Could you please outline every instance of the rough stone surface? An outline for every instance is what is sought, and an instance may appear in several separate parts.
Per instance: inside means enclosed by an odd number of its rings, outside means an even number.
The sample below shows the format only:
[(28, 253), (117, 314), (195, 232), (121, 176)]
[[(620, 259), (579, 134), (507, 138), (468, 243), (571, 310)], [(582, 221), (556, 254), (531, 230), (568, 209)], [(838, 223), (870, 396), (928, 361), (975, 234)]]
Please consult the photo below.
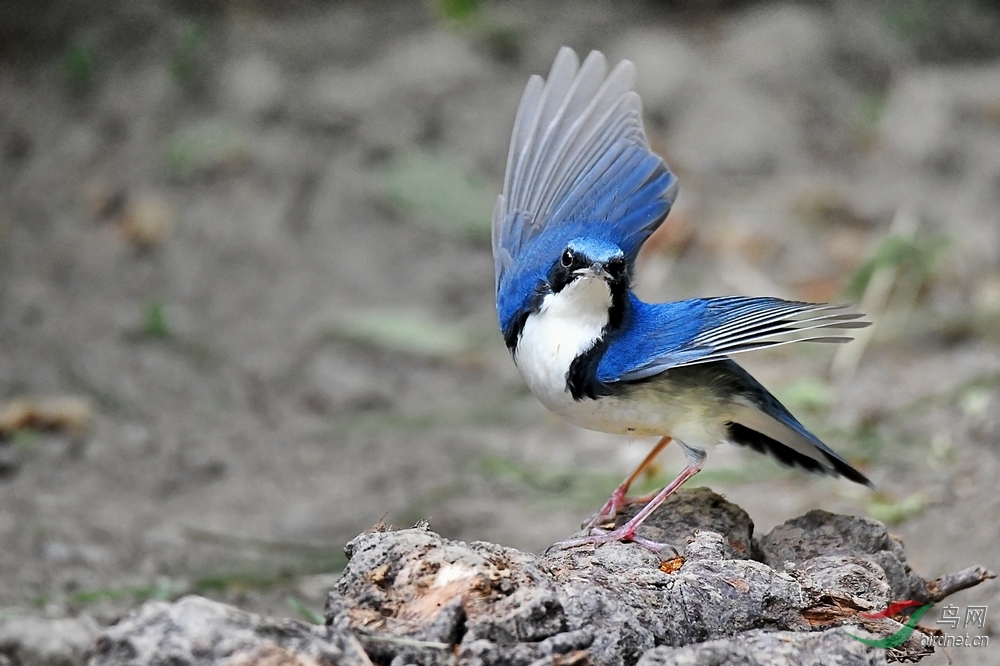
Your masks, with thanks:
[(811, 633), (773, 632), (761, 630), (750, 631), (731, 640), (716, 640), (679, 648), (657, 647), (643, 655), (637, 666), (710, 666), (730, 664), (741, 664), (747, 666), (847, 666), (878, 665), (887, 663), (885, 651), (869, 647), (847, 636), (843, 631), (833, 629), (822, 632)]
[(786, 562), (802, 563), (822, 555), (839, 555), (865, 559), (880, 567), (888, 581), (894, 599), (913, 599), (922, 600), (928, 598), (926, 583), (907, 565), (901, 541), (891, 536), (883, 524), (868, 518), (838, 515), (820, 510), (814, 510), (776, 527), (761, 539), (760, 547), (763, 552), (763, 561), (778, 569)]
[(20, 666), (66, 666), (81, 663), (85, 652), (101, 630), (98, 625), (91, 617), (83, 616), (77, 618), (50, 619), (46, 618), (16, 618), (0, 624), (0, 664), (14, 664)]
[[(667, 499), (659, 510), (652, 515), (643, 523), (641, 535), (654, 541), (674, 545), (678, 550), (683, 550), (685, 543), (693, 538), (697, 530), (708, 530), (722, 535), (728, 547), (727, 553), (735, 559), (760, 559), (753, 537), (754, 525), (746, 511), (706, 487), (698, 487), (675, 494)], [(616, 518), (616, 526), (621, 526), (642, 509), (642, 504), (632, 504), (625, 507)]]
[(105, 630), (97, 639), (88, 656), (88, 663), (93, 665), (152, 664), (269, 664), (287, 666), (311, 666), (321, 664), (365, 665), (371, 663), (354, 636), (337, 628), (317, 626), (289, 619), (270, 619), (196, 596), (190, 596), (173, 603), (156, 601), (147, 603), (116, 625)]
[[(617, 543), (532, 554), (486, 542), (467, 543), (445, 539), (422, 524), (398, 531), (381, 525), (353, 539), (345, 549), (350, 561), (326, 600), (326, 627), (266, 618), (193, 596), (174, 603), (150, 602), (99, 637), (90, 650), (90, 664), (191, 663), (524, 665), (535, 664), (655, 665), (680, 664), (884, 664), (887, 658), (917, 660), (929, 653), (918, 630), (890, 652), (871, 648), (847, 635), (844, 626), (878, 638), (897, 632), (904, 618), (865, 617), (890, 602), (890, 581), (936, 589), (936, 599), (989, 578), (989, 572), (975, 568), (926, 584), (908, 569), (901, 545), (876, 521), (815, 511), (776, 528), (755, 545), (752, 522), (743, 510), (706, 488), (680, 492), (651, 517), (645, 536), (673, 541), (684, 554), (660, 556), (634, 543)], [(878, 562), (896, 567), (888, 577)]]
[[(526, 663), (585, 655), (596, 664), (667, 663), (761, 663), (773, 649), (790, 663), (884, 663), (885, 654), (874, 654), (835, 626), (858, 625), (873, 635), (889, 635), (901, 625), (892, 619), (865, 619), (860, 613), (883, 608), (889, 600), (889, 580), (876, 561), (880, 556), (898, 568), (906, 568), (901, 546), (875, 521), (815, 511), (772, 531), (757, 549), (752, 538), (753, 525), (745, 511), (705, 488), (678, 493), (644, 526), (644, 536), (675, 544), (684, 556), (665, 560), (632, 543), (552, 551), (540, 557), (480, 541), (468, 544), (446, 540), (422, 526), (393, 532), (374, 531), (359, 536), (348, 545), (349, 565), (328, 600), (326, 615), (330, 624), (369, 636), (403, 636), (412, 640), (455, 645), (460, 662), (474, 664)], [(452, 654), (379, 643), (372, 656), (383, 661), (445, 663)], [(902, 655), (920, 656), (919, 631), (900, 648)]]

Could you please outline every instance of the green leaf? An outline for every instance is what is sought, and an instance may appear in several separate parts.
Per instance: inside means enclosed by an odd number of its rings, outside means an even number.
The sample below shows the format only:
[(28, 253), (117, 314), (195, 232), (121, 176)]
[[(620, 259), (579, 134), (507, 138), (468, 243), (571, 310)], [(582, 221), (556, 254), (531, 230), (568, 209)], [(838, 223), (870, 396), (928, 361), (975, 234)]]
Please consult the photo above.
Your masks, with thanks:
[(11, 445), (22, 450), (30, 450), (35, 448), (40, 439), (40, 434), (38, 430), (33, 428), (21, 428), (12, 432), (11, 439)]
[(63, 56), (63, 68), (65, 77), (71, 88), (77, 92), (81, 92), (90, 88), (96, 73), (97, 63), (96, 49), (88, 42), (81, 40), (76, 40), (69, 45)]
[(173, 177), (185, 179), (196, 173), (229, 166), (236, 166), (246, 161), (248, 153), (243, 137), (232, 128), (224, 124), (212, 123), (203, 125), (179, 129), (171, 135), (167, 142), (165, 156), (168, 170)]
[(452, 159), (424, 152), (415, 151), (398, 156), (389, 162), (383, 178), (383, 193), (388, 200), (401, 210), (412, 215), (422, 225), (442, 232), (464, 236), (473, 240), (486, 242), (490, 239), (492, 210), (498, 193)]
[(461, 25), (470, 23), (478, 16), (480, 8), (478, 0), (437, 0), (436, 5), (437, 10), (440, 16), (447, 21)]
[(172, 336), (166, 317), (164, 303), (157, 299), (151, 299), (146, 305), (142, 329), (142, 334), (147, 337), (158, 339), (166, 339)]
[(174, 53), (170, 63), (170, 72), (173, 79), (178, 85), (185, 86), (190, 85), (194, 79), (207, 36), (208, 32), (206, 24), (200, 21), (190, 21), (183, 27)]

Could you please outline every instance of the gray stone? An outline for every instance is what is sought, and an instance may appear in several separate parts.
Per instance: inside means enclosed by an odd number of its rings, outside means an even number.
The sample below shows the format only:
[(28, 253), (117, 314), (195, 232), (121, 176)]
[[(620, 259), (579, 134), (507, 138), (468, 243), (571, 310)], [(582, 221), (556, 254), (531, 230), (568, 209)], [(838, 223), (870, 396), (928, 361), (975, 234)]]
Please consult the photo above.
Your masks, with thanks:
[(780, 568), (787, 562), (801, 563), (820, 556), (849, 556), (868, 560), (882, 569), (891, 588), (893, 599), (924, 599), (927, 595), (926, 583), (907, 564), (901, 541), (890, 535), (883, 524), (868, 518), (832, 514), (821, 510), (815, 510), (777, 526), (759, 540), (764, 561), (772, 567)]
[[(666, 499), (658, 511), (654, 512), (643, 524), (639, 534), (655, 542), (670, 544), (681, 552), (685, 552), (685, 544), (693, 540), (698, 531), (710, 531), (723, 535), (725, 542), (725, 556), (735, 559), (755, 558), (755, 545), (753, 541), (754, 523), (743, 509), (706, 487), (689, 488), (683, 488)], [(625, 507), (616, 518), (616, 526), (622, 525), (642, 508), (642, 504), (633, 504)]]
[[(190, 663), (389, 664), (504, 666), (584, 663), (613, 666), (628, 664), (884, 664), (887, 654), (853, 639), (843, 627), (885, 637), (901, 629), (898, 621), (864, 614), (887, 603), (893, 572), (886, 576), (878, 563), (880, 557), (906, 567), (901, 545), (876, 521), (815, 511), (776, 528), (761, 540), (759, 552), (752, 542), (752, 525), (743, 511), (705, 488), (679, 494), (650, 519), (659, 534), (684, 539), (684, 556), (665, 560), (638, 544), (618, 542), (553, 551), (540, 556), (485, 542), (448, 541), (423, 525), (397, 531), (382, 525), (353, 539), (346, 548), (349, 563), (327, 598), (324, 626), (261, 617), (193, 596), (174, 603), (150, 602), (99, 636), (90, 652), (90, 664)], [(913, 575), (939, 601), (956, 590), (971, 587), (993, 576), (983, 569), (972, 568), (927, 584)], [(922, 633), (915, 632), (891, 653), (899, 661), (926, 656)]]
[(263, 663), (297, 665), (318, 664), (371, 665), (370, 661), (355, 636), (338, 628), (313, 625), (290, 619), (270, 619), (196, 596), (190, 596), (173, 603), (149, 601), (117, 624), (108, 628), (98, 636), (88, 656), (87, 664), (109, 665), (165, 663), (184, 664), (192, 663), (237, 664)]
[(822, 632), (812, 633), (754, 630), (741, 635), (731, 640), (716, 640), (678, 648), (658, 647), (646, 652), (636, 666), (843, 666), (882, 665), (887, 663), (885, 650), (870, 647), (852, 638), (838, 628)]
[(800, 569), (822, 588), (866, 600), (875, 608), (884, 608), (891, 602), (891, 590), (883, 569), (869, 559), (855, 557), (833, 556), (822, 556), (805, 561)]
[(93, 642), (100, 630), (96, 622), (87, 615), (76, 618), (16, 618), (0, 624), (0, 664), (5, 656), (11, 663), (21, 666), (70, 666), (82, 663), (88, 646)]

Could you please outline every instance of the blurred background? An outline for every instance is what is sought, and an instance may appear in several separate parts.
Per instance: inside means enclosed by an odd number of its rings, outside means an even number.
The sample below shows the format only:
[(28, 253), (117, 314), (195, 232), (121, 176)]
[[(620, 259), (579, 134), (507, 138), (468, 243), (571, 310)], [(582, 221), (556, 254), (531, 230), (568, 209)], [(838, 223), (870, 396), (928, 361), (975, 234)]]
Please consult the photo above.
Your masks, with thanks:
[[(752, 452), (719, 446), (692, 485), (709, 485), (749, 511), (759, 534), (812, 508), (873, 516), (904, 537), (912, 566), (927, 579), (977, 563), (996, 570), (1000, 520), (1000, 7), (974, 0), (518, 2), (509, 1), (50, 0), (0, 3), (0, 618), (89, 616), (103, 624), (142, 600), (197, 592), (270, 613), (314, 617), (343, 560), (343, 544), (380, 520), (405, 527), (424, 517), (447, 538), (494, 541), (534, 552), (574, 532), (651, 445), (576, 429), (548, 414), (523, 386), (496, 329), (489, 224), (519, 96), (530, 73), (546, 74), (560, 44), (636, 62), (650, 140), (681, 179), (679, 203), (641, 255), (638, 292), (651, 301), (733, 293), (859, 302), (877, 324), (851, 345), (788, 347), (739, 359), (815, 432), (873, 479), (879, 491), (788, 470)], [(1000, 616), (995, 583), (956, 596), (958, 606), (995, 602), (982, 632), (995, 638)], [(671, 479), (684, 458), (669, 447), (644, 489)], [(996, 663), (1000, 650), (952, 650), (956, 663)]]

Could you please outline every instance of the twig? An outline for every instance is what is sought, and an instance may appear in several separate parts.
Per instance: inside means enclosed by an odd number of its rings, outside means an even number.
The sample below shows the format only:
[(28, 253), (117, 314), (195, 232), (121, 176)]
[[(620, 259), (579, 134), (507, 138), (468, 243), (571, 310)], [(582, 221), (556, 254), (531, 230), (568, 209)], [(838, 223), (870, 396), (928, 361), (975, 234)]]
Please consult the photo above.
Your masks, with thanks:
[(957, 592), (978, 585), (986, 580), (996, 578), (995, 574), (979, 566), (968, 568), (958, 572), (947, 574), (935, 580), (927, 582), (927, 589), (928, 593), (927, 600), (936, 603)]

